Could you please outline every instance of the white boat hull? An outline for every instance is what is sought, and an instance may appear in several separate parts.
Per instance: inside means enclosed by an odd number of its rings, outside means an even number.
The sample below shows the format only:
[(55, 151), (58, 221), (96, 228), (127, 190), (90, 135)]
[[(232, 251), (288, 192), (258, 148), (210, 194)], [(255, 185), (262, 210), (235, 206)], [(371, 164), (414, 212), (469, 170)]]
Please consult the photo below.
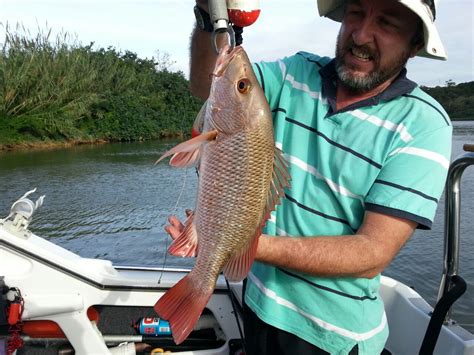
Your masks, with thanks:
[[(83, 258), (35, 235), (27, 230), (18, 229), (9, 221), (2, 221), (0, 225), (0, 277), (4, 276), (5, 285), (19, 289), (24, 300), (23, 320), (50, 320), (57, 323), (78, 355), (110, 354), (110, 347), (128, 336), (133, 340), (133, 333), (114, 337), (101, 331), (104, 327), (99, 319), (98, 328), (87, 318), (86, 311), (92, 306), (101, 308), (120, 307), (131, 309), (135, 307), (145, 307), (150, 313), (142, 316), (154, 317), (152, 307), (163, 293), (185, 275), (186, 270), (164, 270), (141, 268), (113, 267), (111, 261)], [(386, 277), (382, 277), (381, 295), (384, 301), (390, 330), (390, 337), (386, 345), (387, 351), (392, 354), (417, 354), (430, 319), (431, 306), (426, 303), (417, 292), (396, 280)], [(212, 317), (217, 336), (222, 339), (221, 346), (214, 348), (173, 352), (181, 354), (231, 354), (230, 339), (239, 339), (240, 335), (225, 279), (221, 277), (207, 307)], [(434, 354), (474, 355), (474, 336), (456, 324), (443, 327)], [(241, 302), (241, 284), (232, 284), (231, 287), (237, 299)], [(35, 338), (27, 337), (24, 339), (34, 343)], [(113, 308), (119, 313), (121, 308)]]

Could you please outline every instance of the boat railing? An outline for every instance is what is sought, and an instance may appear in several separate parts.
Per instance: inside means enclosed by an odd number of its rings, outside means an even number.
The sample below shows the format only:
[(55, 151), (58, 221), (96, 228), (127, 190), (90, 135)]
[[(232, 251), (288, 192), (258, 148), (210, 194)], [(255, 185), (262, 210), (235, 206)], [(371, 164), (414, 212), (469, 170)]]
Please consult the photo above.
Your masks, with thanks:
[(445, 189), (445, 216), (443, 273), (438, 294), (438, 299), (433, 311), (423, 340), (420, 348), (419, 355), (432, 355), (434, 351), (443, 324), (451, 324), (455, 322), (451, 320), (450, 313), (451, 306), (465, 293), (467, 285), (465, 281), (458, 275), (459, 263), (460, 230), (461, 184), (461, 178), (464, 171), (467, 167), (474, 164), (474, 145), (465, 144), (463, 148), (465, 152), (450, 164)]
[[(467, 167), (474, 164), (474, 144), (465, 144), (463, 148), (465, 152), (453, 161), (450, 166), (448, 173), (445, 190), (445, 217), (444, 240), (444, 249), (443, 272), (438, 294), (438, 302), (453, 288), (456, 282), (459, 268), (460, 231), (461, 205), (461, 178), (464, 172)], [(450, 312), (447, 313), (446, 322), (450, 319)]]

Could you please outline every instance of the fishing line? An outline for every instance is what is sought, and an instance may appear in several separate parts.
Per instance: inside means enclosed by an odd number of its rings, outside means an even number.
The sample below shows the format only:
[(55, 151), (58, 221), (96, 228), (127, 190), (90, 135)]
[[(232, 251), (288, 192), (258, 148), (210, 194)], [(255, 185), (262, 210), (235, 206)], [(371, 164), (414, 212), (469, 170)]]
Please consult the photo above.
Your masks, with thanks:
[[(174, 207), (173, 210), (172, 214), (176, 214), (178, 206), (186, 185), (187, 178), (188, 168), (185, 168), (185, 174), (184, 179), (181, 190), (178, 196), (178, 198)], [(158, 282), (159, 285), (161, 282), (164, 271), (164, 269), (166, 265), (168, 252), (167, 253), (168, 247), (168, 241), (170, 237), (171, 236), (167, 236), (166, 238), (165, 245), (165, 249), (163, 263), (161, 269), (161, 273)], [(181, 133), (182, 139), (184, 136), (185, 128), (185, 124), (184, 120), (185, 116), (182, 112), (182, 108), (178, 106), (178, 114), (181, 118), (180, 124), (181, 128)], [(161, 225), (163, 228), (166, 223), (166, 222)]]
[[(185, 175), (184, 177), (182, 186), (176, 202), (174, 207), (172, 210), (172, 214), (176, 214), (178, 206), (184, 191), (186, 185), (188, 168), (185, 168)], [(165, 243), (165, 247), (163, 263), (161, 269), (161, 273), (158, 282), (158, 284), (160, 284), (164, 271), (164, 269), (166, 265), (168, 252), (167, 253), (168, 247), (168, 241), (170, 237), (168, 236), (167, 235)], [(162, 223), (161, 227), (165, 226), (166, 223)]]

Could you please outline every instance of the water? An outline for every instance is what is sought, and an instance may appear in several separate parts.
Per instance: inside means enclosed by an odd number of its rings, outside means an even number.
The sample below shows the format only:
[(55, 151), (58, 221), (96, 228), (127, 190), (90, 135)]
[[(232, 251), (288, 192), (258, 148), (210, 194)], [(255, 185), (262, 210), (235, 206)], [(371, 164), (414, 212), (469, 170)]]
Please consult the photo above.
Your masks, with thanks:
[[(383, 274), (395, 278), (412, 287), (416, 290), (433, 306), (436, 302), (443, 267), (444, 223), (444, 207), (445, 200), (443, 194), (437, 210), (432, 230), (428, 231), (417, 230), (411, 239)], [(459, 273), (467, 282), (468, 287), (466, 292), (453, 308), (453, 318), (474, 334), (474, 224), (471, 223), (474, 219), (474, 167), (467, 168), (462, 176), (461, 185), (462, 196), (461, 201), (461, 239)], [(463, 152), (463, 144), (468, 143), (474, 144), (474, 122), (454, 122), (454, 128), (452, 154), (452, 161)]]
[[(167, 216), (171, 213), (181, 214), (185, 207), (191, 207), (194, 203), (197, 179), (192, 169), (170, 169), (167, 164), (154, 165), (155, 160), (176, 142), (161, 142), (131, 143), (85, 146), (46, 151), (27, 151), (11, 152), (0, 155), (0, 214), (7, 215), (10, 204), (28, 190), (38, 186), (38, 194), (46, 194), (45, 202), (30, 227), (36, 234), (46, 238), (84, 257), (109, 259), (119, 265), (161, 266), (164, 261), (165, 248), (168, 238), (163, 229)], [(183, 266), (183, 259), (167, 256), (167, 266)]]
[[(194, 169), (172, 169), (165, 163), (154, 166), (154, 161), (166, 150), (177, 143), (172, 141), (159, 142), (131, 143), (83, 146), (46, 151), (22, 151), (0, 154), (0, 217), (6, 216), (12, 203), (31, 188), (38, 187), (37, 195), (46, 194), (45, 203), (29, 227), (36, 233), (84, 257), (109, 259), (116, 265), (148, 266), (191, 267), (193, 260), (168, 256), (165, 252), (170, 239), (163, 229), (168, 215), (175, 214), (184, 218), (184, 209), (194, 206), (197, 181)], [(384, 274), (395, 278), (413, 287), (431, 304), (435, 303), (442, 270), (444, 197), (440, 203), (432, 231), (417, 231)], [(474, 167), (466, 170), (462, 180), (463, 197), (462, 201), (460, 274), (468, 283), (468, 291), (454, 307), (454, 319), (474, 333), (474, 226), (468, 222), (474, 220)], [(456, 122), (453, 143), (453, 158), (462, 153), (462, 145), (467, 142), (474, 143), (474, 122)]]

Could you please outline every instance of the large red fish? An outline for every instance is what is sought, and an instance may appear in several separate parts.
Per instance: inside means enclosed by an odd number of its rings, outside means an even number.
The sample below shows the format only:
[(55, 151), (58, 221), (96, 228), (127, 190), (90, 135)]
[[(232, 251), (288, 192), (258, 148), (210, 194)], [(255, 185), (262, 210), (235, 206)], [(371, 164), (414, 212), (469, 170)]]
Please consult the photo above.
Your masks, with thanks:
[(194, 214), (185, 223), (185, 229), (169, 248), (169, 252), (174, 255), (189, 256), (197, 255), (194, 269), (161, 297), (155, 305), (155, 311), (163, 318), (170, 322), (174, 341), (178, 344), (184, 341), (192, 330), (213, 292), (218, 276), (222, 270), (229, 281), (240, 281), (246, 276), (253, 262), (262, 228), (269, 215), (284, 194), (283, 190), (288, 184), (289, 178), (286, 165), (279, 150), (275, 148), (271, 113), (263, 91), (258, 83), (247, 55), (241, 47), (221, 49), (214, 71), (209, 98), (199, 113), (195, 126), (202, 131), (200, 135), (175, 147), (163, 155), (160, 160), (173, 154), (170, 164), (174, 166), (187, 166), (199, 163), (199, 181), (197, 201)]

